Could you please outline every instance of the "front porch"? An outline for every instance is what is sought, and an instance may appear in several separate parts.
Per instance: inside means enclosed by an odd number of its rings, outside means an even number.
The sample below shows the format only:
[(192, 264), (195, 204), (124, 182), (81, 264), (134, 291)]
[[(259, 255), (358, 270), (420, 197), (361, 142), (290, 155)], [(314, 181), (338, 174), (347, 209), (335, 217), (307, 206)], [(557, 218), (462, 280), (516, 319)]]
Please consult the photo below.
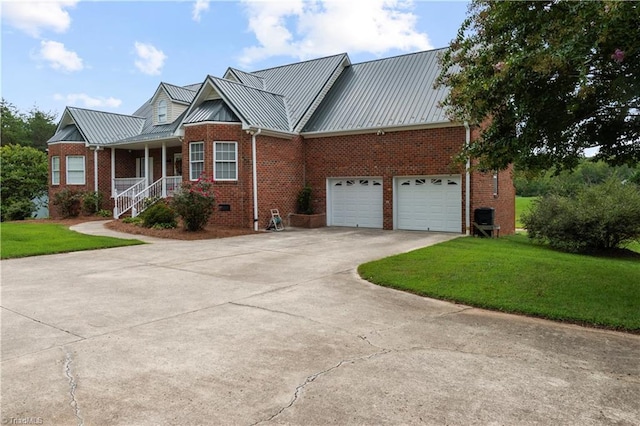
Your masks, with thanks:
[(159, 200), (165, 198), (170, 197), (180, 188), (182, 181), (182, 148), (181, 141), (175, 139), (168, 141), (155, 141), (123, 145), (111, 148), (111, 198), (113, 202), (113, 217), (117, 219), (128, 213), (134, 217)]

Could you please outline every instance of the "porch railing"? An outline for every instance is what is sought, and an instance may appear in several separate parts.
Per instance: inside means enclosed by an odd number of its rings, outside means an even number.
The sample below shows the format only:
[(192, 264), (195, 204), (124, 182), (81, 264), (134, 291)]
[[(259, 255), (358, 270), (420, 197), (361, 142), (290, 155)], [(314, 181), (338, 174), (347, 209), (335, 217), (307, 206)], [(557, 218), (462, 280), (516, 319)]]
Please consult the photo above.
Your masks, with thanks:
[(113, 195), (114, 197), (119, 194), (129, 189), (133, 186), (138, 184), (141, 182), (146, 182), (145, 178), (141, 178), (135, 177), (137, 178), (117, 178), (113, 179), (114, 184), (114, 188), (115, 193)]
[(138, 182), (115, 196), (114, 218), (118, 218), (131, 209), (131, 216), (135, 217), (149, 207), (159, 200), (173, 195), (179, 189), (182, 180), (182, 176), (173, 176), (159, 179), (150, 185), (146, 187), (144, 179)]

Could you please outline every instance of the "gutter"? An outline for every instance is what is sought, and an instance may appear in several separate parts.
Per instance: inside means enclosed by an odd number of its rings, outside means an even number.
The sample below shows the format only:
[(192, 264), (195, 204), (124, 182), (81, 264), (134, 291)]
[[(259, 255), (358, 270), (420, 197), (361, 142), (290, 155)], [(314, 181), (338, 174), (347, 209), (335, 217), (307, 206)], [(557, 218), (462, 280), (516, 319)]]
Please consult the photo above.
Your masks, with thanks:
[[(470, 235), (471, 224), (470, 223), (470, 194), (471, 190), (470, 185), (470, 158), (468, 157), (466, 162), (465, 185), (465, 225), (466, 235)], [(467, 121), (464, 122), (465, 132), (465, 147), (468, 147), (470, 143), (470, 129), (469, 125)]]
[(258, 128), (257, 132), (251, 132), (252, 136), (252, 168), (253, 190), (253, 213), (254, 231), (258, 231), (259, 214), (258, 207), (258, 197), (257, 174), (257, 160), (256, 155), (257, 151), (256, 144), (256, 137), (262, 132), (262, 128)]

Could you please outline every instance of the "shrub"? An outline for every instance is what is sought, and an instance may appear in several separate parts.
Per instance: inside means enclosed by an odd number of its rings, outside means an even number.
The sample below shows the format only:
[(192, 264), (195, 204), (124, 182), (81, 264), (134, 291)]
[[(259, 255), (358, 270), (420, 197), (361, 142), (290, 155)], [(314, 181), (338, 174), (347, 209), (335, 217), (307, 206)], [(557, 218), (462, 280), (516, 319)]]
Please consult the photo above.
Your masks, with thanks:
[(535, 201), (530, 210), (523, 215), (522, 220), (530, 238), (543, 242), (548, 242), (552, 247), (571, 252), (583, 252), (609, 250), (623, 245), (629, 242), (640, 239), (640, 188), (632, 183), (625, 184), (618, 180), (612, 178), (601, 184), (581, 188), (572, 197), (553, 194), (545, 196)]
[(16, 220), (23, 220), (32, 216), (36, 208), (36, 206), (31, 200), (27, 199), (10, 199), (5, 202), (2, 214), (2, 221), (7, 220), (11, 221)]
[(102, 209), (97, 212), (97, 214), (98, 216), (108, 218), (112, 216), (114, 214), (110, 210)]
[(126, 217), (122, 219), (123, 224), (124, 223), (138, 225), (142, 225), (143, 221), (141, 217), (139, 216), (135, 216), (137, 217)]
[(96, 213), (101, 209), (103, 196), (101, 192), (85, 192), (82, 196), (82, 212), (88, 215), (92, 215)]
[(73, 217), (77, 217), (80, 212), (82, 193), (68, 188), (65, 188), (55, 194), (52, 201), (53, 205), (57, 206), (59, 214), (64, 218)]
[(171, 202), (171, 206), (178, 214), (182, 218), (185, 229), (191, 232), (200, 230), (204, 228), (214, 210), (217, 194), (213, 186), (215, 181), (204, 178), (194, 182), (183, 182), (179, 191), (175, 193)]
[(312, 189), (310, 186), (306, 186), (298, 193), (297, 204), (297, 213), (302, 214), (309, 214), (307, 215), (313, 214), (313, 208), (311, 203), (312, 199)]
[(177, 224), (176, 220), (177, 214), (174, 210), (163, 202), (158, 202), (145, 210), (140, 216), (141, 217), (143, 226), (150, 228), (162, 229), (175, 228)]

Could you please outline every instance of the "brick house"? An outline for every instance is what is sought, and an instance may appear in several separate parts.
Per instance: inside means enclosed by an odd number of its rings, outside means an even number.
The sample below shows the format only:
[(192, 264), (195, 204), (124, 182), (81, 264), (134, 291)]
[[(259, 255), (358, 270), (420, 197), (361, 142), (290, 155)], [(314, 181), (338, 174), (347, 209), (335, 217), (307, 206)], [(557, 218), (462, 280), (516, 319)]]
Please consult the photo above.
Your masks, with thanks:
[(214, 178), (220, 195), (213, 221), (223, 225), (261, 229), (268, 224), (271, 209), (276, 207), (284, 218), (296, 211), (297, 194), (306, 185), (311, 186), (314, 212), (325, 213), (327, 226), (441, 231), (461, 233), (471, 229), (475, 208), (494, 207), (495, 221), (504, 235), (515, 232), (515, 193), (510, 170), (486, 174), (454, 164), (451, 157), (478, 135), (475, 127), (449, 121), (439, 105), (447, 90), (432, 86), (439, 72), (439, 49), (355, 64), (351, 63), (347, 53), (248, 73), (230, 67), (222, 78), (207, 76), (203, 83), (185, 86), (161, 83), (151, 98), (131, 116), (66, 107), (54, 136), (49, 140), (50, 198), (64, 187), (101, 192), (115, 216), (139, 213), (142, 198), (170, 196), (182, 181), (198, 179), (202, 174)]

